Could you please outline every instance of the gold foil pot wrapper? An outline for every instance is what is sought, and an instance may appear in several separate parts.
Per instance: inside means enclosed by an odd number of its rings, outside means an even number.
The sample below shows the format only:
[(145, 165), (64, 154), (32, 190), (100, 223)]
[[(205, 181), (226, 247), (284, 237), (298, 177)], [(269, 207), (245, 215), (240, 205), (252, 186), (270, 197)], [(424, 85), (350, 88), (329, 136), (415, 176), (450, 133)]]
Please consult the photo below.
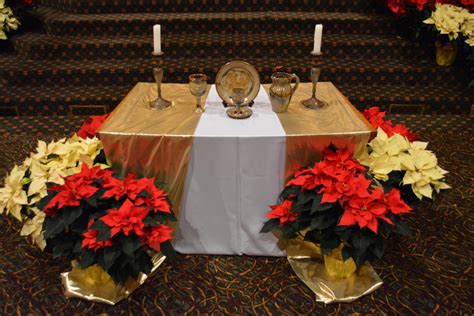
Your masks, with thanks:
[(96, 265), (91, 266), (85, 269), (81, 269), (77, 261), (72, 261), (72, 271), (61, 273), (61, 278), (64, 289), (65, 296), (71, 298), (75, 297), (94, 302), (103, 303), (113, 305), (128, 297), (132, 292), (146, 281), (146, 279), (153, 275), (166, 258), (163, 254), (157, 254), (152, 259), (153, 265), (150, 275), (140, 273), (137, 279), (130, 279), (123, 285), (116, 284), (112, 279), (108, 273), (103, 270), (100, 266)]
[(316, 301), (326, 303), (324, 304), (346, 302), (351, 302), (374, 291), (381, 286), (383, 282), (371, 266), (367, 263), (357, 269), (353, 274), (346, 278), (340, 278), (331, 276), (326, 269), (323, 257), (320, 253), (320, 248), (316, 245), (310, 242), (305, 241), (301, 238), (288, 240), (287, 247), (287, 258), (292, 268), (296, 274), (316, 295)]
[(439, 66), (444, 66), (446, 67), (451, 66), (454, 64), (457, 54), (458, 49), (456, 45), (454, 43), (450, 42), (443, 44), (439, 41), (436, 41), (435, 45), (436, 47), (436, 61)]

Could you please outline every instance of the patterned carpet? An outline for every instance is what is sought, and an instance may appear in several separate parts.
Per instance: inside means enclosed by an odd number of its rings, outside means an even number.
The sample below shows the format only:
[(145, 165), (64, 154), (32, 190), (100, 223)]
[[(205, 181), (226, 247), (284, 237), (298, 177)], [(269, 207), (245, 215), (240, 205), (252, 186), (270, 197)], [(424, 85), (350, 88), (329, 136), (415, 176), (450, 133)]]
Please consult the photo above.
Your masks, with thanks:
[[(227, 256), (179, 256), (175, 263), (165, 262), (156, 275), (135, 292), (133, 296), (114, 307), (105, 306), (74, 299), (67, 300), (62, 294), (59, 273), (70, 269), (67, 260), (54, 260), (31, 245), (18, 235), (19, 225), (11, 218), (0, 218), (0, 314), (53, 314), (61, 315), (106, 313), (115, 315), (130, 314), (156, 315), (193, 314), (205, 313), (216, 314), (340, 315), (356, 313), (381, 315), (387, 314), (418, 315), (473, 314), (474, 280), (472, 271), (474, 252), (474, 216), (472, 212), (474, 189), (474, 151), (472, 145), (474, 138), (474, 118), (458, 116), (394, 116), (395, 121), (403, 121), (421, 135), (423, 140), (430, 140), (430, 148), (439, 156), (440, 165), (451, 171), (446, 180), (454, 187), (440, 196), (434, 205), (423, 203), (409, 219), (413, 232), (410, 238), (392, 240), (385, 258), (373, 265), (385, 284), (377, 291), (353, 303), (326, 305), (315, 302), (313, 293), (295, 276), (285, 258), (271, 258)], [(23, 160), (34, 147), (37, 139), (49, 140), (69, 135), (79, 127), (83, 117), (70, 116), (51, 118), (0, 118), (0, 173), (2, 177), (14, 163)]]

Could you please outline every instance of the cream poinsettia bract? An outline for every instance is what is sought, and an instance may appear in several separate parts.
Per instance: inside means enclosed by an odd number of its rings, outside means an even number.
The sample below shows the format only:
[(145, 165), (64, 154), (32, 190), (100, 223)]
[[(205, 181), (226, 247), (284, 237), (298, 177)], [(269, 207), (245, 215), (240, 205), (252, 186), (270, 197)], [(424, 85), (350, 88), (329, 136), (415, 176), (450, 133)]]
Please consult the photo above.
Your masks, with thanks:
[[(25, 221), (21, 234), (31, 236), (38, 246), (43, 249), (45, 245), (42, 235), (41, 230), (44, 219), (44, 213), (36, 207), (38, 202), (47, 195), (47, 183), (64, 184), (63, 178), (76, 173), (80, 171), (83, 163), (93, 166), (93, 162), (100, 153), (103, 147), (102, 144), (98, 138), (90, 138), (84, 139), (75, 135), (68, 139), (62, 139), (58, 141), (53, 141), (48, 144), (43, 141), (39, 141), (35, 152), (19, 166), (14, 167), (10, 174), (5, 178), (5, 187), (0, 189), (0, 213), (4, 212), (12, 215), (20, 221)], [(107, 165), (101, 165), (102, 168), (107, 168)]]
[(412, 189), (416, 196), (420, 199), (423, 197), (432, 198), (433, 188), (438, 194), (441, 189), (447, 189), (451, 187), (440, 180), (444, 178), (447, 171), (438, 166), (438, 162), (434, 153), (425, 149), (427, 144), (425, 143), (421, 144), (421, 147), (416, 141), (412, 148), (408, 149), (408, 154), (403, 156), (401, 164), (402, 164), (402, 170), (406, 171), (405, 175), (402, 182), (406, 185), (411, 185)]
[(369, 171), (376, 179), (384, 181), (388, 180), (389, 176), (388, 175), (393, 171), (401, 171), (401, 157), (410, 147), (410, 142), (404, 137), (398, 134), (394, 134), (392, 137), (388, 137), (386, 133), (380, 128), (378, 128), (377, 135), (369, 144), (371, 151), (370, 156), (366, 151), (356, 158), (365, 166), (369, 167)]
[(469, 38), (472, 34), (473, 18), (474, 14), (470, 13), (468, 10), (461, 7), (449, 4), (436, 4), (436, 9), (429, 18), (423, 22), (427, 24), (433, 24), (438, 32), (443, 35), (447, 35), (451, 41), (457, 39), (460, 33)]
[(356, 156), (357, 160), (369, 168), (369, 173), (373, 175), (376, 179), (383, 181), (388, 181), (390, 172), (397, 171), (406, 171), (401, 184), (407, 185), (411, 185), (412, 190), (416, 196), (421, 200), (423, 197), (432, 198), (433, 190), (438, 192), (442, 189), (447, 189), (451, 187), (442, 181), (447, 171), (438, 166), (438, 162), (435, 154), (428, 150), (426, 150), (428, 143), (416, 141), (411, 143), (404, 137), (398, 134), (388, 137), (386, 133), (380, 128), (377, 131), (377, 135), (368, 145), (368, 151), (360, 153)]
[(0, 188), (0, 214), (6, 212), (4, 213), (10, 214), (20, 221), (22, 220), (22, 216), (21, 212), (23, 207), (25, 207), (28, 203), (27, 192), (23, 189), (24, 185), (24, 178), (27, 167), (26, 169), (24, 166), (15, 166), (7, 176), (5, 179), (5, 186), (2, 188)]
[(7, 38), (6, 32), (13, 30), (17, 30), (20, 24), (19, 20), (16, 18), (11, 8), (7, 6), (5, 6), (5, 0), (0, 0), (0, 40), (6, 40)]

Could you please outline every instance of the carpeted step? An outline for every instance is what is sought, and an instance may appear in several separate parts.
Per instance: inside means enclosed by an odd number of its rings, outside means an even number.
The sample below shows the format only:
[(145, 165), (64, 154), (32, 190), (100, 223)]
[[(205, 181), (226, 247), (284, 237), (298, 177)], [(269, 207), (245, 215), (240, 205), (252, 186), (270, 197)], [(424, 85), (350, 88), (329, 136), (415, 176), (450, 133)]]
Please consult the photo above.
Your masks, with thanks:
[(29, 116), (48, 115), (87, 115), (108, 113), (126, 96), (127, 92), (133, 88), (134, 84), (128, 85), (104, 85), (82, 86), (72, 84), (68, 86), (44, 86), (0, 87), (3, 91), (0, 95), (0, 116), (8, 116), (25, 115)]
[(119, 14), (94, 14), (84, 15), (67, 13), (47, 7), (41, 7), (33, 14), (44, 23), (46, 32), (53, 35), (80, 36), (121, 36), (134, 34), (139, 35), (151, 34), (152, 26), (158, 23), (162, 25), (163, 35), (180, 33), (197, 34), (217, 32), (226, 33), (253, 33), (272, 32), (282, 34), (290, 33), (295, 34), (313, 34), (315, 23), (323, 23), (325, 27), (324, 34), (395, 34), (396, 30), (393, 26), (394, 20), (390, 17), (361, 13), (307, 12), (238, 12), (216, 13), (141, 13)]
[[(299, 57), (252, 58), (236, 55), (235, 58), (218, 57), (200, 58), (173, 58), (165, 57), (156, 59), (152, 58), (124, 60), (108, 60), (110, 59), (56, 61), (46, 60), (39, 62), (35, 60), (26, 60), (19, 58), (4, 59), (0, 74), (3, 84), (11, 86), (16, 85), (22, 86), (38, 85), (65, 86), (73, 84), (85, 85), (108, 84), (129, 85), (139, 81), (153, 81), (152, 69), (155, 64), (161, 61), (166, 71), (164, 77), (164, 82), (176, 82), (187, 83), (189, 74), (200, 72), (206, 73), (213, 83), (216, 74), (221, 67), (230, 60), (246, 60), (255, 66), (259, 72), (262, 82), (270, 82), (270, 77), (275, 66), (283, 66), (286, 71), (296, 73), (304, 80), (309, 80), (309, 70), (315, 59), (311, 56)], [(433, 60), (391, 59), (380, 59), (370, 60), (348, 56), (348, 58), (328, 57), (324, 58), (324, 67), (321, 77), (322, 81), (331, 81), (336, 84), (420, 85), (425, 85), (437, 89), (445, 85), (451, 84), (468, 83), (466, 70), (453, 67), (443, 67), (435, 66)]]
[(233, 11), (237, 12), (250, 11), (286, 11), (291, 9), (293, 11), (310, 11), (325, 12), (329, 11), (350, 12), (373, 12), (378, 6), (376, 1), (372, 0), (163, 0), (102, 0), (98, 1), (84, 0), (40, 0), (39, 3), (59, 9), (75, 13), (115, 13), (152, 12), (216, 12)]
[[(308, 56), (313, 48), (313, 34), (301, 34), (303, 35), (267, 33), (242, 34), (234, 33), (228, 34), (216, 33), (194, 34), (179, 33), (163, 36), (162, 48), (167, 57), (175, 58), (220, 57), (233, 57), (237, 55), (252, 57), (289, 57)], [(146, 35), (88, 37), (56, 36), (39, 33), (27, 33), (14, 39), (15, 49), (20, 56), (29, 59), (122, 59), (149, 58), (152, 50), (152, 32)], [(418, 58), (423, 57), (430, 58), (433, 54), (435, 48), (430, 45), (410, 42), (393, 35), (363, 35), (329, 34), (324, 37), (323, 49), (325, 56), (344, 58), (348, 56), (363, 57), (368, 59), (375, 58), (398, 58), (403, 57)]]
[[(27, 115), (31, 116), (46, 115), (84, 115), (101, 114), (111, 111), (134, 85), (70, 85), (66, 87), (46, 87), (42, 86), (10, 87), (6, 88), (0, 96), (0, 116)], [(360, 111), (367, 107), (376, 105), (386, 109), (391, 109), (391, 113), (421, 113), (428, 114), (433, 113), (444, 114), (448, 113), (465, 114), (469, 113), (470, 108), (474, 101), (474, 94), (461, 86), (444, 86), (436, 91), (432, 87), (422, 86), (417, 87), (407, 86), (352, 85), (342, 84), (336, 85)]]

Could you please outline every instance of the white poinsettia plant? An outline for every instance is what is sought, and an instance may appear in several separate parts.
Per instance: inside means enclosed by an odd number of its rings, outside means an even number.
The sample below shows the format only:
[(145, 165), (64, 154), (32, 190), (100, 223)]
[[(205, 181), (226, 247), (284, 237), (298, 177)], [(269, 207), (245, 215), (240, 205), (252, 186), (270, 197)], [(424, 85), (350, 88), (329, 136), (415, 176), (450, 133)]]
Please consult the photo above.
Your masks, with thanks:
[(40, 140), (35, 152), (20, 165), (14, 167), (5, 180), (5, 186), (0, 189), (0, 213), (10, 214), (24, 224), (21, 232), (22, 236), (31, 236), (34, 241), (42, 250), (46, 246), (42, 233), (42, 227), (45, 215), (37, 206), (38, 202), (47, 195), (47, 183), (64, 184), (63, 178), (81, 171), (82, 163), (86, 163), (90, 166), (98, 165), (105, 169), (109, 166), (104, 164), (94, 164), (94, 160), (101, 152), (103, 148), (102, 144), (98, 138), (81, 138), (76, 135), (70, 138), (52, 142), (48, 144)]
[(360, 152), (357, 158), (361, 163), (369, 168), (369, 173), (378, 180), (384, 181), (388, 181), (392, 172), (396, 171), (400, 171), (404, 173), (401, 184), (411, 186), (412, 191), (420, 200), (424, 197), (429, 198), (433, 198), (433, 192), (439, 193), (440, 190), (450, 188), (450, 186), (443, 181), (448, 172), (440, 167), (436, 156), (434, 153), (426, 149), (429, 143), (416, 141), (410, 142), (403, 136), (399, 134), (395, 134), (390, 137), (380, 128), (378, 128), (376, 137), (367, 145), (367, 151)]
[(425, 23), (434, 25), (435, 29), (442, 35), (447, 35), (450, 41), (456, 40), (461, 34), (467, 38), (466, 42), (472, 46), (474, 43), (474, 14), (469, 12), (470, 11), (459, 6), (448, 4), (436, 4), (436, 8), (430, 17), (423, 22)]
[(12, 30), (17, 30), (20, 24), (19, 20), (16, 18), (11, 8), (5, 5), (5, 0), (0, 0), (0, 40), (4, 40), (8, 39), (6, 33)]

